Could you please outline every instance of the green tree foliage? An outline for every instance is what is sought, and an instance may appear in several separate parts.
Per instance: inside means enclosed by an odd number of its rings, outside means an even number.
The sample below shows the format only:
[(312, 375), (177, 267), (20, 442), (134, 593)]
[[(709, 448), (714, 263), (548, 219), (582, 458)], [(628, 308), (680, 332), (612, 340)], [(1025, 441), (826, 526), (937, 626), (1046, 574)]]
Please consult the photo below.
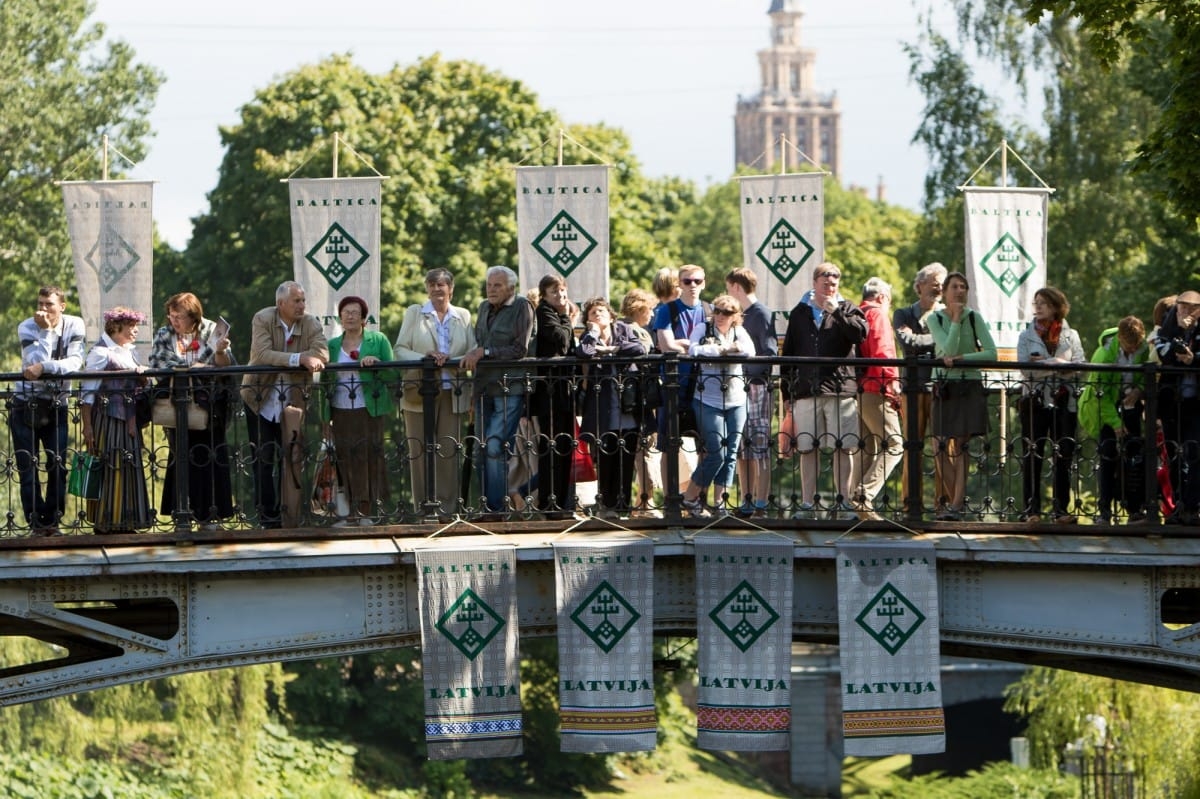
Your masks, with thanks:
[[(1082, 742), (1085, 754), (1100, 752), (1116, 753), (1116, 759), (1142, 764), (1144, 778), (1150, 797), (1192, 797), (1200, 795), (1200, 777), (1195, 767), (1200, 731), (1194, 724), (1179, 722), (1192, 719), (1200, 709), (1200, 695), (1077, 673), (1038, 667), (1030, 670), (1007, 691), (1005, 709), (1028, 718), (1027, 733), (1034, 765), (1053, 770), (1061, 763), (1066, 745)], [(1100, 734), (1095, 718), (1102, 719), (1105, 733)]]
[(103, 43), (104, 26), (84, 24), (92, 6), (85, 0), (5, 0), (0, 6), (0, 98), (0, 192), (7, 199), (0, 207), (0, 295), (11, 299), (0, 306), (0, 327), (10, 343), (2, 349), (7, 360), (16, 352), (15, 329), (19, 321), (32, 313), (38, 286), (54, 282), (68, 289), (75, 284), (61, 194), (55, 180), (100, 178), (99, 163), (94, 157), (106, 133), (114, 146), (134, 160), (141, 158), (149, 131), (146, 119), (162, 77), (150, 67), (136, 63), (132, 49), (120, 42)]
[[(1130, 168), (1143, 138), (1156, 123), (1170, 77), (1164, 69), (1166, 37), (1145, 37), (1141, 53), (1126, 52), (1102, 70), (1088, 31), (1067, 17), (1043, 16), (1032, 26), (1024, 16), (1029, 4), (1015, 0), (989, 0), (985, 4), (955, 0), (961, 46), (973, 48), (970, 55), (930, 29), (919, 44), (910, 45), (911, 74), (926, 96), (925, 115), (915, 137), (930, 153), (931, 166), (926, 185), (927, 222), (920, 235), (920, 250), (949, 265), (962, 260), (962, 205), (956, 189), (979, 166), (987, 162), (971, 182), (977, 185), (1039, 185), (1027, 169), (1010, 156), (1007, 176), (999, 175), (1000, 156), (988, 159), (1003, 139), (1056, 191), (1050, 200), (1047, 282), (1063, 288), (1079, 309), (1070, 317), (1089, 349), (1100, 331), (1130, 312), (1147, 319), (1159, 295), (1183, 289), (1192, 271), (1190, 254), (1198, 244), (1194, 223), (1153, 199), (1163, 193), (1159, 176)], [(1034, 129), (1025, 108), (1030, 74), (1040, 76), (1044, 111), (1039, 129)], [(996, 69), (1009, 80), (984, 80), (972, 65)], [(1003, 96), (1016, 95), (1016, 114), (1006, 114)], [(1156, 280), (1144, 280), (1151, 269)]]
[[(482, 299), (483, 270), (494, 263), (516, 266), (515, 166), (555, 163), (560, 123), (525, 85), (476, 64), (433, 57), (374, 76), (343, 55), (298, 69), (261, 91), (241, 111), (241, 122), (220, 131), (226, 150), (208, 212), (196, 220), (187, 258), (192, 290), (231, 319), (244, 318), (272, 302), (275, 285), (292, 276), (291, 237), (286, 188), (278, 182), (290, 176), (315, 177), (332, 175), (333, 133), (338, 133), (363, 159), (343, 154), (338, 162), (341, 176), (384, 174), (382, 220), (382, 328), (398, 329), (405, 305), (424, 299), (423, 277), (428, 268), (447, 267), (456, 275), (456, 301), (473, 309)], [(587, 150), (570, 149), (571, 163), (613, 163), (611, 271), (616, 292), (648, 281), (647, 275), (670, 256), (659, 236), (677, 209), (691, 200), (690, 184), (674, 180), (646, 181), (623, 133), (601, 126), (581, 126), (569, 131)]]
[(1194, 134), (1200, 124), (1200, 83), (1195, 79), (1200, 66), (1200, 5), (1194, 0), (1149, 0), (1145, 2), (1113, 2), (1109, 0), (1030, 0), (1024, 16), (1032, 23), (1049, 14), (1077, 19), (1080, 27), (1087, 35), (1087, 47), (1103, 67), (1118, 71), (1131, 53), (1155, 59), (1170, 90), (1162, 95), (1162, 112), (1152, 127), (1141, 131), (1136, 167), (1154, 175), (1162, 195), (1174, 203), (1185, 217), (1194, 220), (1200, 215), (1200, 144)]

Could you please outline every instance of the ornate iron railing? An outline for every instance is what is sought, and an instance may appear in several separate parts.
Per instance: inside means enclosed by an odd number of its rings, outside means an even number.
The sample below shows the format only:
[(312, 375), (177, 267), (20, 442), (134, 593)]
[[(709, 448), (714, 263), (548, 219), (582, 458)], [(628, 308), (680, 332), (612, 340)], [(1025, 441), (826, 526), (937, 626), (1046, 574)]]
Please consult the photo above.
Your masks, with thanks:
[[(317, 527), (349, 523), (357, 510), (365, 524), (392, 525), (457, 518), (514, 521), (569, 515), (654, 516), (679, 524), (688, 517), (681, 490), (702, 446), (680, 428), (689, 358), (651, 356), (634, 359), (608, 359), (606, 373), (598, 375), (596, 360), (486, 361), (494, 395), (504, 398), (546, 396), (550, 402), (543, 415), (553, 429), (543, 432), (526, 418), (500, 450), (509, 479), (501, 512), (481, 505), (479, 465), (488, 455), (482, 420), (471, 412), (456, 415), (448, 428), (437, 419), (476, 388), (473, 376), (441, 369), (431, 361), (381, 364), (369, 370), (385, 376), (384, 389), (396, 408), (379, 421), (379, 447), (361, 439), (335, 450), (333, 462), (378, 458), (386, 487), (370, 494), (370, 507), (348, 508), (339, 501), (337, 483), (329, 481), (328, 429), (320, 414), (335, 383), (303, 379), (307, 413), (283, 477), (297, 483), (284, 514), (298, 526)], [(1097, 506), (1097, 474), (1114, 464), (1121, 488), (1149, 524), (1160, 522), (1167, 489), (1177, 496), (1184, 479), (1198, 479), (1197, 441), (1180, 441), (1169, 423), (1164, 440), (1156, 421), (1189, 412), (1193, 401), (1160, 391), (1160, 380), (1173, 372), (1153, 363), (1131, 368), (1142, 380), (1142, 434), (1107, 445), (1075, 429), (1045, 442), (1042, 455), (1032, 454), (1022, 415), (1024, 382), (1016, 363), (976, 363), (985, 370), (989, 432), (971, 439), (965, 453), (970, 465), (962, 521), (1014, 522), (1027, 513), (1021, 476), (1037, 461), (1045, 464), (1036, 486), (1048, 517), (1054, 454), (1068, 464), (1070, 502), (1062, 511), (1085, 525), (1110, 514), (1114, 523), (1130, 520), (1119, 503), (1109, 512)], [(247, 408), (239, 391), (244, 375), (276, 371), (259, 367), (203, 369), (207, 383), (223, 385), (228, 411), (222, 444), (212, 448), (208, 430), (189, 430), (185, 422), (190, 402), (197, 398), (196, 382), (167, 380), (185, 373), (147, 371), (143, 374), (174, 404), (180, 423), (172, 428), (150, 423), (141, 429), (141, 451), (97, 454), (139, 466), (154, 514), (147, 531), (169, 532), (189, 529), (201, 519), (225, 529), (245, 529), (265, 521), (255, 504), (254, 463), (280, 453), (252, 445), (247, 433)], [(900, 440), (885, 443), (899, 461), (869, 509), (835, 490), (831, 455), (871, 444), (853, 428), (821, 441), (814, 508), (804, 508), (800, 459), (790, 450), (805, 443), (781, 433), (780, 377), (800, 367), (891, 365), (899, 369), (903, 401), (915, 408), (928, 387), (919, 381), (927, 362), (776, 358), (755, 360), (773, 365), (769, 391), (775, 400), (768, 439), (753, 442), (765, 452), (771, 488), (758, 509), (747, 503), (744, 514), (763, 523), (880, 519), (909, 524), (933, 522), (939, 506), (933, 491), (939, 442), (931, 428), (920, 434), (916, 414), (903, 414)], [(21, 497), (21, 472), (36, 476), (41, 498), (56, 469), (70, 470), (77, 452), (84, 451), (80, 381), (99, 376), (81, 373), (63, 378), (50, 410), (66, 409), (66, 448), (60, 453), (39, 451), (33, 467), (8, 434), (0, 448), (0, 537), (40, 532), (92, 533), (96, 512), (88, 500), (70, 495), (53, 525), (27, 521)], [(576, 482), (572, 495), (538, 511), (536, 462), (551, 446), (555, 429), (571, 430), (559, 438), (557, 468), (569, 468), (582, 439), (595, 459), (601, 453), (634, 488), (630, 500), (597, 504), (593, 485)], [(599, 440), (576, 428), (578, 404), (620, 402), (621, 388), (633, 381), (641, 383), (638, 411), (646, 411), (631, 435), (608, 434), (612, 424), (599, 427)], [(196, 474), (214, 475), (213, 462), (229, 472), (232, 512), (192, 507)], [(1123, 370), (1114, 366), (1041, 367), (1060, 378), (1073, 402), (1090, 375)], [(14, 389), (18, 374), (0, 375), (0, 413), (11, 428), (13, 415), (30, 413)], [(710, 513), (739, 513), (743, 500), (734, 481), (728, 495), (705, 497)], [(706, 359), (705, 380), (741, 381), (740, 377), (721, 378), (719, 366), (739, 363), (737, 359)], [(400, 411), (407, 391), (408, 401), (419, 400), (421, 413)], [(327, 377), (350, 372), (352, 367), (331, 365)], [(422, 496), (413, 495), (420, 476), (426, 476)], [(168, 471), (175, 472), (174, 487), (163, 485)], [(101, 405), (113, 399), (100, 390)]]

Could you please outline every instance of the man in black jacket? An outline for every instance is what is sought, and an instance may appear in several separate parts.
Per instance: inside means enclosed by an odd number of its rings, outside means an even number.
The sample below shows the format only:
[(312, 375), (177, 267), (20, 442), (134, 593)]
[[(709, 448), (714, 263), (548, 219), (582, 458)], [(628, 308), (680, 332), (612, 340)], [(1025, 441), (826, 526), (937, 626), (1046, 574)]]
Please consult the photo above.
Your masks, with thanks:
[[(793, 414), (796, 426), (796, 448), (800, 455), (802, 497), (793, 518), (815, 518), (819, 446), (834, 450), (834, 479), (837, 497), (829, 504), (833, 517), (857, 518), (851, 505), (857, 491), (853, 490), (854, 462), (860, 442), (855, 368), (845, 364), (793, 365), (785, 368), (782, 383), (783, 400), (794, 403)], [(802, 356), (840, 358), (855, 357), (857, 345), (867, 337), (867, 323), (864, 314), (854, 303), (846, 300), (839, 293), (841, 269), (828, 261), (816, 267), (813, 274), (813, 287), (790, 313), (782, 353), (786, 357)]]

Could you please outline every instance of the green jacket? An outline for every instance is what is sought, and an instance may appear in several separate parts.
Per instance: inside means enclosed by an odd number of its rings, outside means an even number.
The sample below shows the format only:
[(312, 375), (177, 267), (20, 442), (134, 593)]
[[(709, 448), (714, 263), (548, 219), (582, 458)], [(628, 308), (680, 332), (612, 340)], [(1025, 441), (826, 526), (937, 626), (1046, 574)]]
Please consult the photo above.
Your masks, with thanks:
[[(1113, 371), (1089, 373), (1084, 393), (1080, 398), (1079, 423), (1090, 436), (1097, 437), (1103, 425), (1115, 429), (1122, 426), (1119, 408), (1121, 402), (1122, 373)], [(1118, 327), (1105, 329), (1099, 336), (1099, 345), (1090, 360), (1095, 364), (1116, 364), (1119, 352)], [(1144, 364), (1148, 359), (1148, 347), (1144, 341), (1132, 357), (1132, 363), (1136, 365)], [(1132, 385), (1144, 390), (1144, 379), (1142, 371), (1133, 372)], [(1095, 408), (1089, 407), (1091, 403), (1095, 403)]]
[[(367, 411), (371, 417), (394, 413), (393, 392), (398, 391), (398, 370), (392, 369), (370, 368), (358, 372)], [(360, 358), (372, 356), (386, 363), (394, 360), (392, 348), (386, 336), (377, 331), (364, 331), (364, 338), (360, 348)], [(323, 390), (323, 397), (320, 407), (321, 421), (330, 421), (329, 399), (336, 384), (338, 376), (346, 373), (326, 370), (321, 372), (321, 382)], [(339, 363), (342, 339), (340, 335), (329, 340), (330, 364)]]

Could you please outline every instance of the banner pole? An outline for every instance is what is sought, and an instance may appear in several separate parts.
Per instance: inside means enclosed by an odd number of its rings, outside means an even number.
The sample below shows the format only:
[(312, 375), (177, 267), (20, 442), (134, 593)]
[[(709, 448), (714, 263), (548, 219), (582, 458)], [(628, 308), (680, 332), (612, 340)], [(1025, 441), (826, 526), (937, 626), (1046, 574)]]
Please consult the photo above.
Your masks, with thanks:
[(332, 176), (334, 178), (338, 178), (339, 168), (339, 154), (340, 132), (335, 132), (333, 142)]
[(1001, 146), (1001, 186), (1007, 188), (1007, 155), (1008, 149), (1006, 139), (1002, 139)]
[(558, 132), (559, 132), (557, 152), (557, 166), (563, 166), (564, 158), (564, 143), (565, 131), (560, 128)]
[(786, 135), (781, 135), (780, 140), (780, 174), (786, 174), (786, 168), (787, 154), (786, 150), (787, 142)]
[(109, 168), (108, 154), (109, 140), (108, 134), (102, 134), (102, 180), (107, 181)]

